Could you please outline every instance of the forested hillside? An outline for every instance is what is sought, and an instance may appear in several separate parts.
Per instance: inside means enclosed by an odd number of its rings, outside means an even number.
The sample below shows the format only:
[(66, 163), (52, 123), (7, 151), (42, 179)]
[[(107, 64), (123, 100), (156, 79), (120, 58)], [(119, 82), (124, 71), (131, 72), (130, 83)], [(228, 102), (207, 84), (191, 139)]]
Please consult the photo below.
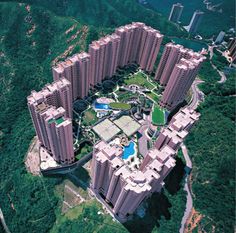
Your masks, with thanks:
[(193, 160), (193, 182), (192, 186), (194, 195), (194, 206), (204, 216), (200, 224), (206, 232), (234, 233), (235, 207), (235, 198), (234, 194), (235, 188), (235, 103), (235, 72), (227, 76), (227, 81), (222, 84), (217, 82), (220, 78), (217, 72), (211, 68), (210, 61), (206, 61), (200, 73), (200, 77), (206, 82), (202, 85), (202, 89), (207, 95), (204, 102), (199, 108), (201, 115), (200, 120), (187, 139), (186, 144), (189, 149), (190, 154)]

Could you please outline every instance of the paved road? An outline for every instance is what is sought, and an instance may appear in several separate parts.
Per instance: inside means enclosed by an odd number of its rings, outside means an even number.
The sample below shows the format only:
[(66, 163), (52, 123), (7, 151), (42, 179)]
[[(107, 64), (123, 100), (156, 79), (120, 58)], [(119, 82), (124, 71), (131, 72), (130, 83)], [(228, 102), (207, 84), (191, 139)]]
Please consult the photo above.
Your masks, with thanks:
[(199, 84), (205, 82), (199, 79), (196, 79), (192, 85), (191, 87), (193, 95), (192, 94), (192, 99), (190, 104), (189, 105), (190, 108), (195, 109), (196, 109), (198, 105), (201, 100), (201, 98), (204, 98), (204, 93), (199, 90), (198, 86)]
[[(190, 175), (186, 174), (184, 189), (187, 193), (187, 199), (185, 211), (181, 222), (181, 227), (179, 231), (179, 233), (183, 233), (185, 228), (185, 225), (191, 213), (191, 211), (193, 207), (193, 202), (190, 185), (189, 176)], [(199, 84), (203, 82), (202, 80), (198, 79), (196, 79), (192, 85), (192, 92), (193, 94), (191, 103), (189, 105), (192, 109), (196, 109), (201, 101), (204, 100), (201, 98), (204, 98), (204, 93), (199, 90), (198, 85)], [(185, 145), (183, 144), (182, 143), (181, 148), (186, 162), (186, 166), (191, 169), (192, 169), (192, 162), (189, 156), (188, 151)]]
[(3, 213), (0, 207), (0, 219), (4, 228), (5, 232), (7, 233), (11, 233), (9, 229), (6, 224)]
[(215, 69), (217, 71), (221, 78), (218, 82), (219, 83), (224, 83), (227, 79), (225, 74), (223, 74), (225, 73), (217, 69), (217, 68), (211, 61), (211, 64), (214, 70)]
[[(187, 221), (189, 216), (190, 216), (192, 208), (193, 208), (193, 201), (190, 186), (189, 176), (187, 175), (186, 174), (184, 189), (187, 193), (187, 198), (186, 207), (183, 218), (182, 219), (181, 223), (181, 227), (179, 231), (179, 233), (183, 233), (184, 231), (185, 225)], [(187, 167), (192, 168), (192, 162), (188, 154), (187, 148), (186, 147), (183, 143), (181, 146), (181, 148), (186, 162), (186, 166), (189, 166)]]

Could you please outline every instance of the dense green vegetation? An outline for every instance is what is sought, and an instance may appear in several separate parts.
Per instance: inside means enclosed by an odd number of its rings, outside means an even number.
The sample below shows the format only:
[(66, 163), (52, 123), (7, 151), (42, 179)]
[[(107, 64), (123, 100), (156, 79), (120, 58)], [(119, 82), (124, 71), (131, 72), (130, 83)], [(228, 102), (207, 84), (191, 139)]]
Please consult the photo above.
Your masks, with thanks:
[(45, 0), (19, 0), (19, 2), (25, 2), (42, 6), (60, 16), (66, 16), (73, 17), (83, 24), (87, 24), (99, 27), (99, 32), (103, 28), (112, 28), (129, 23), (133, 21), (141, 21), (160, 30), (163, 34), (174, 35), (178, 36), (183, 35), (183, 32), (176, 27), (176, 26), (165, 20), (165, 18), (151, 10), (147, 9), (141, 5), (135, 0), (123, 0), (122, 3), (118, 0), (72, 0), (68, 1), (56, 0), (51, 1)]
[[(105, 215), (101, 205), (97, 202), (93, 200), (87, 202), (75, 207), (67, 212), (64, 216), (60, 216), (58, 219), (58, 223), (54, 225), (54, 227), (50, 233), (63, 233), (67, 232), (74, 233), (80, 232), (81, 233), (86, 233), (91, 232), (102, 233), (106, 232), (107, 233), (118, 232), (122, 233), (122, 232), (126, 233), (127, 231), (121, 224), (112, 221), (112, 219), (109, 215)], [(100, 214), (96, 213), (100, 212)]]
[[(182, 25), (188, 25), (195, 10), (200, 10), (204, 11), (204, 15), (199, 29), (199, 33), (204, 36), (209, 37), (213, 35), (217, 35), (222, 30), (227, 30), (230, 28), (234, 28), (235, 24), (235, 0), (211, 0), (210, 2), (214, 5), (220, 4), (215, 8), (217, 10), (214, 12), (206, 9), (206, 5), (203, 2), (203, 0), (196, 0), (192, 1), (186, 0), (179, 0), (178, 2), (182, 3), (184, 7), (181, 19)], [(177, 1), (173, 0), (148, 0), (148, 3), (157, 11), (163, 14), (167, 18), (168, 18), (172, 5)], [(222, 8), (222, 13), (221, 11)]]
[[(51, 81), (50, 61), (64, 50), (66, 45), (64, 31), (74, 23), (70, 20), (61, 20), (50, 13), (39, 8), (31, 7), (31, 12), (28, 13), (24, 5), (20, 5), (15, 3), (0, 3), (0, 22), (1, 26), (0, 31), (1, 41), (0, 46), (1, 54), (0, 59), (1, 63), (0, 74), (0, 96), (1, 100), (0, 109), (0, 128), (1, 138), (0, 145), (1, 149), (0, 178), (0, 205), (4, 214), (8, 226), (12, 232), (48, 232), (56, 218), (54, 211), (57, 204), (57, 200), (53, 193), (54, 185), (61, 181), (58, 179), (49, 179), (34, 177), (27, 173), (24, 164), (24, 158), (31, 140), (35, 134), (26, 104), (26, 96), (29, 95), (31, 89), (39, 90), (46, 82)], [(34, 25), (36, 26), (34, 31), (31, 35), (29, 31)]]
[(86, 142), (82, 144), (81, 142), (80, 147), (78, 151), (75, 156), (76, 156), (77, 161), (78, 160), (82, 158), (84, 156), (91, 152), (92, 152), (93, 147), (90, 143)]
[(205, 227), (204, 220), (208, 225), (209, 233), (215, 226), (215, 232), (234, 232), (235, 201), (234, 197), (235, 183), (235, 157), (234, 153), (235, 149), (235, 95), (235, 73), (227, 76), (227, 81), (222, 84), (215, 82), (220, 79), (218, 73), (211, 68), (208, 60), (199, 74), (205, 81), (201, 88), (207, 95), (204, 102), (199, 108), (201, 115), (201, 119), (188, 137), (186, 142), (193, 160), (194, 167), (193, 170), (193, 193), (195, 194), (194, 205), (200, 212), (206, 216), (207, 222), (203, 218), (202, 227)]

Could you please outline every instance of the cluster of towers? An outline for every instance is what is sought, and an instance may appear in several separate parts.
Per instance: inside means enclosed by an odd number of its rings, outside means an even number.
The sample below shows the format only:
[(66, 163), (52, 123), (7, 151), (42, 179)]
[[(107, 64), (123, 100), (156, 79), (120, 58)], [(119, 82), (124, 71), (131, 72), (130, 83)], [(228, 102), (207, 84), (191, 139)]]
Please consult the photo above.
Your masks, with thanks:
[(89, 46), (89, 52), (77, 54), (58, 64), (53, 69), (53, 75), (54, 81), (64, 77), (70, 81), (72, 86), (72, 92), (73, 100), (87, 96), (90, 87), (94, 87), (96, 84), (101, 83), (104, 78), (114, 75), (118, 67), (123, 67), (134, 62), (140, 65), (141, 69), (145, 70), (149, 72), (152, 71), (160, 48), (163, 37), (160, 32), (142, 23), (137, 22), (120, 27), (116, 29), (115, 33), (101, 38), (97, 41), (93, 41)]
[(180, 145), (194, 124), (199, 118), (199, 114), (192, 110), (187, 108), (186, 108), (179, 111), (171, 121), (168, 127), (162, 130), (153, 148), (149, 150), (147, 154), (142, 162), (140, 168), (134, 171), (131, 171), (121, 158), (123, 151), (122, 149), (110, 145), (102, 141), (95, 145), (94, 147), (92, 163), (92, 182), (91, 187), (99, 199), (103, 201), (114, 215), (121, 221), (126, 221), (129, 215), (133, 214), (142, 201), (146, 198), (150, 196), (155, 192), (160, 192), (164, 184), (164, 180), (175, 165), (175, 156)]
[(159, 103), (161, 106), (171, 110), (177, 106), (177, 105), (183, 101), (195, 78), (205, 57), (198, 53), (194, 52), (191, 50), (187, 49), (180, 45), (177, 45), (172, 43), (168, 43), (165, 47), (155, 75), (155, 80), (157, 80), (161, 85), (165, 87), (163, 95)]
[(72, 112), (72, 102), (78, 98), (83, 98), (88, 95), (89, 89), (99, 83), (105, 78), (114, 75), (118, 66), (122, 67), (134, 62), (140, 64), (141, 68), (147, 71), (152, 71), (158, 53), (160, 48), (163, 37), (160, 32), (142, 23), (134, 23), (117, 28), (115, 33), (104, 37), (91, 43), (89, 47), (89, 53), (83, 52), (75, 55), (58, 64), (52, 68), (54, 83), (48, 84), (39, 92), (33, 91), (27, 99), (30, 112), (38, 138), (42, 146), (50, 153), (57, 162), (64, 164), (68, 164), (74, 161), (72, 122), (71, 124)]
[(30, 96), (27, 97), (28, 105), (29, 110), (33, 121), (35, 130), (41, 145), (49, 151), (52, 155), (55, 160), (59, 163), (68, 164), (74, 161), (73, 140), (72, 124), (71, 120), (72, 112), (72, 106), (71, 85), (68, 80), (63, 78), (51, 84), (47, 84), (40, 92), (32, 91)]
[[(137, 22), (120, 27), (111, 35), (106, 36), (90, 44), (88, 53), (84, 52), (74, 55), (52, 68), (54, 83), (48, 84), (39, 92), (33, 91), (27, 99), (29, 108), (37, 135), (42, 146), (46, 148), (52, 155), (57, 162), (66, 164), (74, 162), (72, 122), (71, 124), (72, 112), (72, 102), (78, 98), (83, 98), (88, 95), (89, 89), (102, 82), (104, 78), (113, 76), (118, 67), (123, 67), (129, 64), (134, 63), (139, 64), (141, 69), (151, 72), (152, 71), (160, 48), (163, 37), (160, 32), (142, 23)], [(166, 45), (157, 70), (155, 78), (165, 89), (160, 105), (171, 110), (183, 100), (192, 83), (198, 72), (201, 62), (205, 59), (201, 55), (190, 50), (186, 49), (179, 45), (170, 44)]]
[[(188, 26), (185, 26), (185, 28), (189, 33), (194, 34), (196, 33), (201, 22), (204, 12), (200, 11), (201, 10), (196, 10), (194, 13)], [(171, 21), (175, 23), (179, 23), (181, 15), (182, 15), (183, 10), (184, 6), (180, 3), (175, 3), (177, 4), (173, 4), (172, 7), (169, 17), (169, 21)]]

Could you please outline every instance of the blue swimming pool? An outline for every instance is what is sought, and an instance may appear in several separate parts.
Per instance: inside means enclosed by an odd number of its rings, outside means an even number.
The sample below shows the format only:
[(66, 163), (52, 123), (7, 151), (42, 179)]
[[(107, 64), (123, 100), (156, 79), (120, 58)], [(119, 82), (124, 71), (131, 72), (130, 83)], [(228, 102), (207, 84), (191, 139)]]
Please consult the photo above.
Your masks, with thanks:
[(128, 159), (131, 154), (132, 156), (135, 152), (135, 143), (131, 141), (129, 145), (124, 147), (124, 151), (122, 157), (122, 159)]
[(100, 109), (107, 110), (111, 109), (108, 104), (99, 103), (95, 102), (94, 106), (96, 109)]

